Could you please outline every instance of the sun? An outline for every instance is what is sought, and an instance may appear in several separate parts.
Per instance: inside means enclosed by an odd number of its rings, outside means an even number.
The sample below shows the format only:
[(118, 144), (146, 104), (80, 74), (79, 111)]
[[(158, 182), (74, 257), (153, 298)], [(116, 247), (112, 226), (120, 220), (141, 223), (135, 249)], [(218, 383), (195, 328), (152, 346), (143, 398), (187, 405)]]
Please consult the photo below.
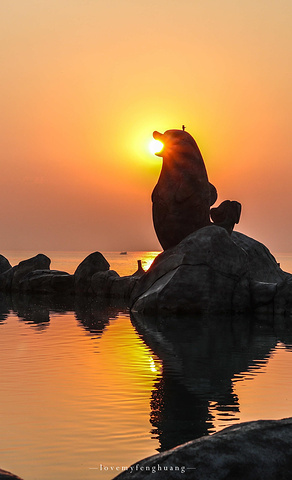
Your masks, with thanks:
[(158, 153), (162, 150), (163, 146), (164, 146), (162, 142), (158, 140), (152, 139), (149, 144), (149, 149), (152, 154), (154, 154)]

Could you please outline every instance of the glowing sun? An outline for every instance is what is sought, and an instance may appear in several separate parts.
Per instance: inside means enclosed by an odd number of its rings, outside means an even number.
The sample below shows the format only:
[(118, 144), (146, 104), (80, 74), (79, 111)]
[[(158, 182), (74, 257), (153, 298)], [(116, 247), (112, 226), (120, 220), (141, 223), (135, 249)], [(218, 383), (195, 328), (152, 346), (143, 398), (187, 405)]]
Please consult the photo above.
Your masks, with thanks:
[(154, 154), (158, 153), (162, 150), (163, 146), (164, 146), (162, 142), (158, 140), (152, 139), (149, 144), (149, 149), (152, 154)]

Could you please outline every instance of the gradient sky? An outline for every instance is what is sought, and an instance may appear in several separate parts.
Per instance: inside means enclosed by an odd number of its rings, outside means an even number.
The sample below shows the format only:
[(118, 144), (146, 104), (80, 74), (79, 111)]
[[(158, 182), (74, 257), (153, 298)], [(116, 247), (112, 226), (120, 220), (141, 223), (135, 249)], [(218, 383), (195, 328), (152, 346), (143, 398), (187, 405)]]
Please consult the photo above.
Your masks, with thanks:
[(225, 199), (238, 200), (243, 204), (242, 218), (237, 229), (263, 242), (274, 252), (292, 251), (291, 127), (292, 121), (292, 0), (154, 0), (13, 0), (2, 0), (0, 8), (1, 64), (1, 189), (1, 229), (0, 252), (8, 249), (63, 250), (158, 250), (159, 246), (152, 225), (150, 195), (159, 175), (161, 160), (148, 153), (148, 143), (154, 130), (164, 131), (184, 124), (197, 141), (205, 160), (210, 181), (216, 185), (220, 202)]

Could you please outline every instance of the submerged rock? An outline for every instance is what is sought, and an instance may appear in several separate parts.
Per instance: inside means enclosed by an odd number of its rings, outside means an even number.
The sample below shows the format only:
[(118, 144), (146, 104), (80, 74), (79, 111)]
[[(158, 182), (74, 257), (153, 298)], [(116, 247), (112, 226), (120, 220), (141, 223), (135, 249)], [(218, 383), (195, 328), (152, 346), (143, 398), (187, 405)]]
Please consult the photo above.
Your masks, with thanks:
[(158, 255), (149, 270), (136, 284), (131, 295), (131, 306), (133, 311), (145, 313), (229, 313), (256, 310), (264, 305), (273, 305), (274, 298), (281, 285), (292, 279), (291, 275), (286, 273), (281, 270), (275, 259), (264, 245), (242, 234), (235, 232), (230, 236), (224, 228), (213, 225), (198, 230), (187, 237), (174, 247)]
[(280, 420), (262, 420), (234, 425), (210, 436), (205, 436), (176, 447), (172, 449), (137, 462), (115, 478), (122, 480), (132, 479), (141, 480), (148, 476), (152, 476), (155, 472), (155, 478), (160, 480), (179, 479), (183, 478), (201, 480), (273, 480), (277, 479), (290, 480), (292, 467), (292, 418)]

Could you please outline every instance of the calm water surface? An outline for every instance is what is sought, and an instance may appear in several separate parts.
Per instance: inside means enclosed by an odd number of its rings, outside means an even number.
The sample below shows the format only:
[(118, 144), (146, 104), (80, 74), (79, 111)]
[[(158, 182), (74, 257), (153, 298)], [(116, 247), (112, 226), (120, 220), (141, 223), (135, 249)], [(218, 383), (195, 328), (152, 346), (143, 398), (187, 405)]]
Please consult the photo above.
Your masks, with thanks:
[[(18, 296), (12, 298), (2, 298), (0, 304), (0, 427), (0, 467), (12, 471), (27, 480), (64, 480), (110, 479), (116, 475), (109, 468), (128, 466), (144, 457), (199, 436), (210, 434), (236, 422), (266, 418), (282, 418), (292, 415), (292, 331), (289, 320), (280, 319), (259, 324), (246, 317), (238, 319), (211, 318), (205, 319), (185, 318), (184, 329), (160, 325), (159, 329), (153, 319), (131, 318), (127, 312), (111, 307), (101, 307), (93, 300), (79, 301), (60, 300), (56, 303), (46, 297), (33, 300)], [(136, 252), (125, 256), (114, 254), (105, 255), (112, 267), (121, 274), (134, 273), (137, 259), (150, 263), (154, 253)], [(69, 255), (62, 260), (74, 270), (87, 253), (77, 260), (78, 255)], [(60, 253), (60, 266), (51, 267), (64, 269)]]

